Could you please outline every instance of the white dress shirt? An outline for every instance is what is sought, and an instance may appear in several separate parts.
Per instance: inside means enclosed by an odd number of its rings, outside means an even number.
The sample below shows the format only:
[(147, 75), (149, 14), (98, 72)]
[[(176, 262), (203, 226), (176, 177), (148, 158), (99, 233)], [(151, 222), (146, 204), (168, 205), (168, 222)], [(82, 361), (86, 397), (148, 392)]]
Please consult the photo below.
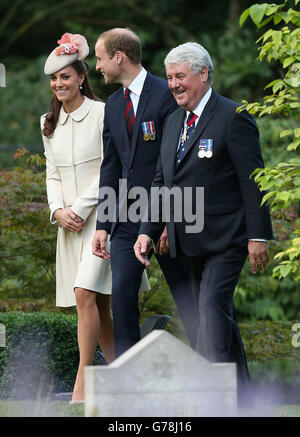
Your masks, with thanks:
[[(212, 92), (212, 88), (210, 87), (206, 93), (202, 98), (196, 107), (193, 111), (193, 114), (197, 115), (198, 117), (195, 121), (195, 126), (196, 126), (201, 115), (207, 103), (211, 96)], [(186, 112), (185, 124), (190, 113), (191, 112), (187, 111)]]
[[(128, 88), (130, 91), (130, 97), (132, 101), (134, 113), (136, 115), (138, 105), (140, 96), (141, 95), (144, 84), (147, 74), (147, 72), (143, 66), (140, 72), (132, 82), (129, 86)], [(124, 94), (125, 92), (125, 87), (124, 89)]]

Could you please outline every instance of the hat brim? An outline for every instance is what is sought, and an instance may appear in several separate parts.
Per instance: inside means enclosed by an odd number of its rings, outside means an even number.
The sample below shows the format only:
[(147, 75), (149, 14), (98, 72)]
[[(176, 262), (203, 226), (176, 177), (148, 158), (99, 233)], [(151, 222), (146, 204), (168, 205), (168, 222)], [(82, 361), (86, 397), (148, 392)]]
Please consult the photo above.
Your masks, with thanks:
[(47, 75), (51, 75), (72, 64), (78, 59), (78, 52), (71, 54), (65, 54), (57, 56), (55, 53), (55, 48), (50, 54), (47, 59), (45, 63), (44, 69), (44, 73)]

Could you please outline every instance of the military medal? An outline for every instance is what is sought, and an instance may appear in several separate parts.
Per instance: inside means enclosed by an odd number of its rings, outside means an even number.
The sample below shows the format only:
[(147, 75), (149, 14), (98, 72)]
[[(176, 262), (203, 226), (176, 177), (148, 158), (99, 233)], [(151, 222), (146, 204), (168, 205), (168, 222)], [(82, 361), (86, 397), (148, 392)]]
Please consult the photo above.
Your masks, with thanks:
[(213, 140), (211, 139), (201, 139), (200, 141), (199, 148), (198, 157), (202, 159), (202, 158), (206, 157), (207, 158), (211, 158), (213, 154)]
[(150, 128), (150, 140), (155, 140), (155, 131), (154, 122), (152, 121), (149, 122)]
[(204, 148), (200, 148), (199, 152), (198, 153), (198, 157), (200, 158), (204, 158), (205, 156), (205, 149)]
[(154, 140), (155, 140), (156, 136), (154, 121), (148, 121), (146, 122), (142, 122), (142, 126), (144, 138), (145, 141)]
[(181, 137), (181, 144), (185, 143), (185, 142), (187, 139), (187, 127), (185, 127)]
[(198, 156), (200, 159), (204, 158), (206, 153), (206, 140), (200, 140)]
[(148, 122), (142, 122), (142, 127), (144, 136), (144, 140), (147, 141), (149, 141), (150, 137), (150, 133), (149, 129)]
[(211, 158), (213, 154), (212, 151), (213, 145), (213, 141), (212, 139), (208, 139), (207, 142), (207, 146), (205, 154), (206, 158)]

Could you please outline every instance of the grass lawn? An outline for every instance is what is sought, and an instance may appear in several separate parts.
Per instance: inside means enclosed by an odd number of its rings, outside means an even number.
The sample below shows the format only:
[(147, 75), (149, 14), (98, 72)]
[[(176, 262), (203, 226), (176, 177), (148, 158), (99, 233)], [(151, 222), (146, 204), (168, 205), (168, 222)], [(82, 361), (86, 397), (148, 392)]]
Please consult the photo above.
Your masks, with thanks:
[[(66, 402), (58, 401), (46, 402), (38, 401), (40, 402), (28, 401), (8, 401), (0, 400), (0, 417), (84, 417), (84, 404), (70, 405)], [(257, 404), (253, 410), (245, 409), (239, 410), (238, 415), (241, 417), (300, 417), (300, 405), (263, 405)]]
[(48, 402), (38, 401), (12, 401), (0, 400), (0, 417), (84, 417), (84, 404), (71, 405), (67, 402), (57, 401)]

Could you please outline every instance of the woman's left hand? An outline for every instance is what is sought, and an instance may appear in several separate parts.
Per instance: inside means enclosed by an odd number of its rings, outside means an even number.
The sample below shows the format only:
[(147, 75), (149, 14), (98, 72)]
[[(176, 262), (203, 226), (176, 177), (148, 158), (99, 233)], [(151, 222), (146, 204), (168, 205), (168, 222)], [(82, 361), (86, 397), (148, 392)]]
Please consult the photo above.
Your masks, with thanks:
[(57, 220), (60, 227), (70, 232), (77, 232), (81, 231), (84, 223), (83, 219), (74, 213), (70, 208), (65, 208), (67, 209), (59, 209), (55, 211), (54, 216), (56, 220)]

